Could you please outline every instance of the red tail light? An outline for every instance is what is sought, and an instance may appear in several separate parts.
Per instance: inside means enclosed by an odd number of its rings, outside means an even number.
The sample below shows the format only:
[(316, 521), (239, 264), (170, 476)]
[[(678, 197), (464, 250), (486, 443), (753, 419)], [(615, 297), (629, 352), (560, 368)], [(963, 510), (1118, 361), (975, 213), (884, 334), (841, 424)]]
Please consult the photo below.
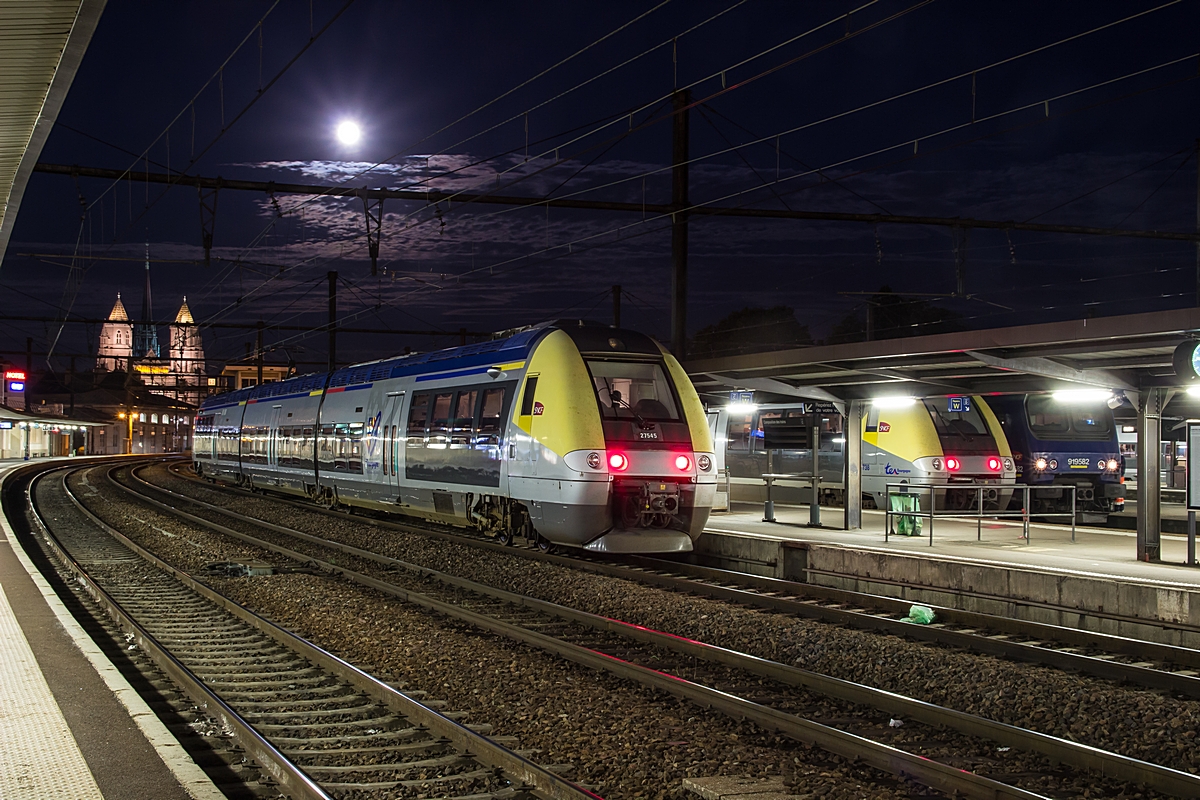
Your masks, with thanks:
[(623, 471), (629, 467), (629, 461), (627, 456), (619, 452), (611, 452), (608, 457), (608, 462), (610, 469), (617, 471)]
[(945, 459), (945, 468), (949, 471), (953, 472), (961, 469), (962, 463), (958, 458), (950, 456)]
[(994, 471), (1000, 471), (1002, 464), (1001, 460), (997, 457), (989, 457), (987, 460), (987, 469)]
[(681, 471), (688, 471), (691, 467), (691, 459), (686, 455), (680, 454), (674, 459), (674, 464), (677, 469)]

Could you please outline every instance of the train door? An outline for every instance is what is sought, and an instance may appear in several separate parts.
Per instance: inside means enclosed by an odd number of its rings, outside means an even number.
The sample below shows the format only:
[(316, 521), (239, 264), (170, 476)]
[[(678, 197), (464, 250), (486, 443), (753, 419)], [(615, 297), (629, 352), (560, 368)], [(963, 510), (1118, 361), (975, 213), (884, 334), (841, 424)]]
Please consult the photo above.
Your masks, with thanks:
[(714, 468), (718, 480), (712, 510), (717, 511), (729, 511), (729, 475), (726, 468), (726, 446), (728, 439), (728, 411), (720, 409), (707, 411), (709, 427), (714, 445)]
[(405, 391), (389, 393), (386, 397), (381, 419), (382, 463), (385, 484), (388, 488), (387, 492), (388, 498), (399, 498), (400, 478), (404, 468), (403, 460), (405, 432), (402, 428), (401, 412), (403, 407)]
[(536, 390), (539, 376), (535, 374), (528, 374), (525, 380), (518, 415), (518, 426), (521, 430), (515, 443), (513, 459), (515, 463), (510, 465), (510, 475), (517, 474), (528, 477), (536, 475), (539, 447), (536, 440), (537, 417), (541, 416), (542, 409), (536, 399)]
[(282, 404), (272, 406), (272, 411), (269, 418), (267, 463), (272, 467), (278, 467), (279, 461), (279, 421), (281, 414)]

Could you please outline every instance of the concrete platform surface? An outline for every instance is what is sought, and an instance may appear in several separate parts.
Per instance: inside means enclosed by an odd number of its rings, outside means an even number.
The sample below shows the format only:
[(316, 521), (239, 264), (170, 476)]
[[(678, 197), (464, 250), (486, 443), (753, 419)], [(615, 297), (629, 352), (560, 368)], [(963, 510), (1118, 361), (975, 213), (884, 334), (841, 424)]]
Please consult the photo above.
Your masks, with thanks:
[[(160, 798), (164, 800), (218, 800), (225, 797), (190, 758), (179, 743), (70, 614), (19, 544), (7, 519), (0, 516), (0, 798), (7, 800)], [(0, 465), (0, 475), (6, 475), (19, 464)]]

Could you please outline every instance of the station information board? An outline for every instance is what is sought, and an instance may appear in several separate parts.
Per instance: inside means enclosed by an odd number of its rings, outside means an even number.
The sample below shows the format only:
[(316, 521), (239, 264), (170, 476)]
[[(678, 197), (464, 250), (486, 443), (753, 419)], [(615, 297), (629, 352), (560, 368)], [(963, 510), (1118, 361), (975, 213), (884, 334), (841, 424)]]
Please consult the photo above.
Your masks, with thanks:
[(1186, 424), (1187, 451), (1188, 455), (1186, 463), (1186, 504), (1189, 511), (1200, 510), (1200, 468), (1194, 467), (1192, 453), (1200, 453), (1200, 420), (1189, 420)]

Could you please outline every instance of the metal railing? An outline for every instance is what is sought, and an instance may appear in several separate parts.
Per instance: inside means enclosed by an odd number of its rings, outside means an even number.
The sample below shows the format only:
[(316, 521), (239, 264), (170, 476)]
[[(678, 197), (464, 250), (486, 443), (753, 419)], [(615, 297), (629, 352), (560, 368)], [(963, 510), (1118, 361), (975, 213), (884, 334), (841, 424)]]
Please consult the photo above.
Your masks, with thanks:
[[(885, 543), (893, 534), (893, 518), (901, 516), (929, 519), (928, 529), (929, 545), (934, 546), (934, 517), (947, 518), (975, 519), (977, 523), (977, 540), (981, 541), (983, 519), (1020, 518), (1023, 524), (1022, 538), (1027, 545), (1030, 541), (1030, 490), (1037, 487), (1022, 484), (1004, 485), (992, 483), (916, 484), (908, 483), (886, 483), (885, 521)], [(935, 499), (938, 490), (971, 489), (976, 491), (976, 500), (974, 509), (936, 511)], [(997, 490), (1009, 488), (1023, 493), (1022, 509), (1015, 511), (998, 510), (987, 511), (983, 509), (984, 491), (988, 489)], [(1076, 536), (1076, 486), (1072, 485), (1054, 486), (1071, 492), (1071, 512), (1037, 513), (1038, 517), (1070, 517), (1071, 539), (1074, 543)], [(892, 496), (917, 498), (916, 509), (909, 511), (892, 511)], [(921, 510), (921, 497), (928, 497), (928, 510)]]

